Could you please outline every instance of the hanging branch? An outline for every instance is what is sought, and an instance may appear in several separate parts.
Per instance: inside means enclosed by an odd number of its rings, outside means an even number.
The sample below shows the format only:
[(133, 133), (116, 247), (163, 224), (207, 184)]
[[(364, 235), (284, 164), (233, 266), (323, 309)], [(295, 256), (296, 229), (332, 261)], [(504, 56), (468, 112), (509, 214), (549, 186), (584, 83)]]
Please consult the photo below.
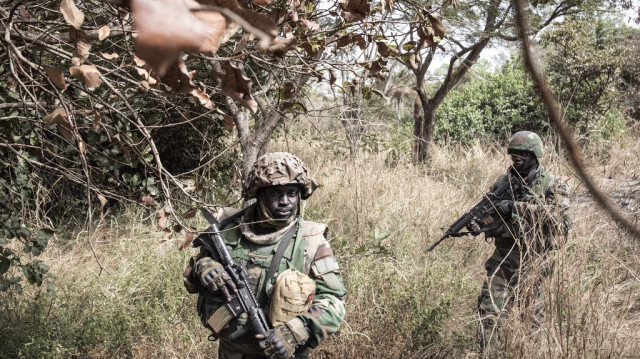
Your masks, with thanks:
[(522, 40), (522, 47), (525, 65), (530, 73), (538, 88), (541, 96), (546, 106), (552, 123), (567, 147), (570, 160), (581, 178), (598, 203), (616, 222), (640, 240), (640, 230), (632, 224), (614, 208), (612, 203), (598, 188), (591, 177), (586, 171), (582, 162), (580, 150), (574, 140), (569, 128), (562, 120), (563, 116), (562, 111), (558, 105), (552, 92), (545, 80), (544, 76), (537, 63), (533, 58), (528, 37), (528, 24), (524, 14), (524, 7), (523, 0), (513, 0), (518, 26), (519, 35)]

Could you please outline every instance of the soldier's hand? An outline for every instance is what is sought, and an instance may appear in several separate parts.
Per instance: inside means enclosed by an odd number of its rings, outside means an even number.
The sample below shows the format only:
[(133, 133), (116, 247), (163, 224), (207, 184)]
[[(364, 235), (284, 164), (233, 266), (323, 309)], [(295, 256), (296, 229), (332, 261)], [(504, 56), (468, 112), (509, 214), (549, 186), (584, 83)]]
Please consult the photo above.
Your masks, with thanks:
[(496, 209), (500, 214), (505, 215), (509, 214), (513, 211), (514, 201), (510, 200), (503, 200), (495, 204)]
[(474, 236), (476, 236), (480, 233), (481, 229), (480, 225), (474, 220), (472, 220), (466, 227), (469, 232)]
[(231, 297), (230, 293), (236, 293), (237, 289), (235, 285), (221, 263), (218, 262), (208, 257), (204, 257), (197, 262), (197, 273), (203, 286), (215, 294), (218, 290), (225, 300), (229, 302), (231, 301)]
[(295, 317), (284, 324), (268, 331), (263, 335), (256, 335), (255, 337), (260, 340), (259, 345), (263, 350), (266, 357), (270, 359), (290, 359), (294, 354), (297, 346), (305, 344), (309, 337), (308, 329), (302, 320), (297, 317)]

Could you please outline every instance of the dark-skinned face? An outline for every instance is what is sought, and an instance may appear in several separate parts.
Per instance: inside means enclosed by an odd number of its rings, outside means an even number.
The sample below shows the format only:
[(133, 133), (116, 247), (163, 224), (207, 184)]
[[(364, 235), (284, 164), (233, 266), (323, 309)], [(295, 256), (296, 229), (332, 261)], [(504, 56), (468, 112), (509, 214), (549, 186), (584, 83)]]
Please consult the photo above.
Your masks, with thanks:
[(511, 159), (513, 163), (513, 167), (520, 173), (526, 173), (532, 169), (537, 163), (537, 159), (532, 152), (515, 150), (511, 152)]
[(295, 214), (298, 208), (300, 198), (299, 193), (299, 185), (295, 184), (283, 185), (266, 187), (261, 189), (259, 194), (264, 203), (274, 219), (288, 219), (294, 214)]

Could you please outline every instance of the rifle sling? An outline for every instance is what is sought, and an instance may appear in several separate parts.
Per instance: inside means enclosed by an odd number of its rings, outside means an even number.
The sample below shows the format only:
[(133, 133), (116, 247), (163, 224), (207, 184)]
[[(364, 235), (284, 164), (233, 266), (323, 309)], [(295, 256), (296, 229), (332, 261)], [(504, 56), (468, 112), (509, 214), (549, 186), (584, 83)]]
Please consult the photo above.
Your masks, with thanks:
[[(265, 283), (275, 274), (278, 269), (281, 260), (283, 256), (286, 249), (293, 238), (295, 233), (297, 233), (298, 224), (295, 224), (286, 232), (277, 247), (276, 252), (273, 257), (265, 276)], [(264, 308), (266, 301), (267, 296), (266, 293), (266, 283), (263, 287), (263, 290), (260, 296), (260, 306)]]

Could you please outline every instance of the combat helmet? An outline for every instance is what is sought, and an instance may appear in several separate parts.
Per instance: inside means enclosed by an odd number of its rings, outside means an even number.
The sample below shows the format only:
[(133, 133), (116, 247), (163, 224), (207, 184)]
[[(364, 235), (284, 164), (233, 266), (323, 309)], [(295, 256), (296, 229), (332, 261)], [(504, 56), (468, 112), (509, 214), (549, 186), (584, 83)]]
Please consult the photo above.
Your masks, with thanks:
[(272, 186), (291, 184), (299, 184), (301, 200), (309, 198), (318, 185), (311, 177), (307, 168), (303, 162), (297, 157), (287, 152), (274, 152), (262, 155), (258, 158), (243, 184), (243, 197), (247, 200), (255, 198), (260, 188)]
[(514, 134), (511, 138), (507, 147), (507, 153), (510, 154), (515, 150), (528, 151), (534, 153), (537, 159), (541, 159), (543, 155), (543, 150), (542, 141), (540, 137), (535, 133), (530, 131), (519, 131)]

